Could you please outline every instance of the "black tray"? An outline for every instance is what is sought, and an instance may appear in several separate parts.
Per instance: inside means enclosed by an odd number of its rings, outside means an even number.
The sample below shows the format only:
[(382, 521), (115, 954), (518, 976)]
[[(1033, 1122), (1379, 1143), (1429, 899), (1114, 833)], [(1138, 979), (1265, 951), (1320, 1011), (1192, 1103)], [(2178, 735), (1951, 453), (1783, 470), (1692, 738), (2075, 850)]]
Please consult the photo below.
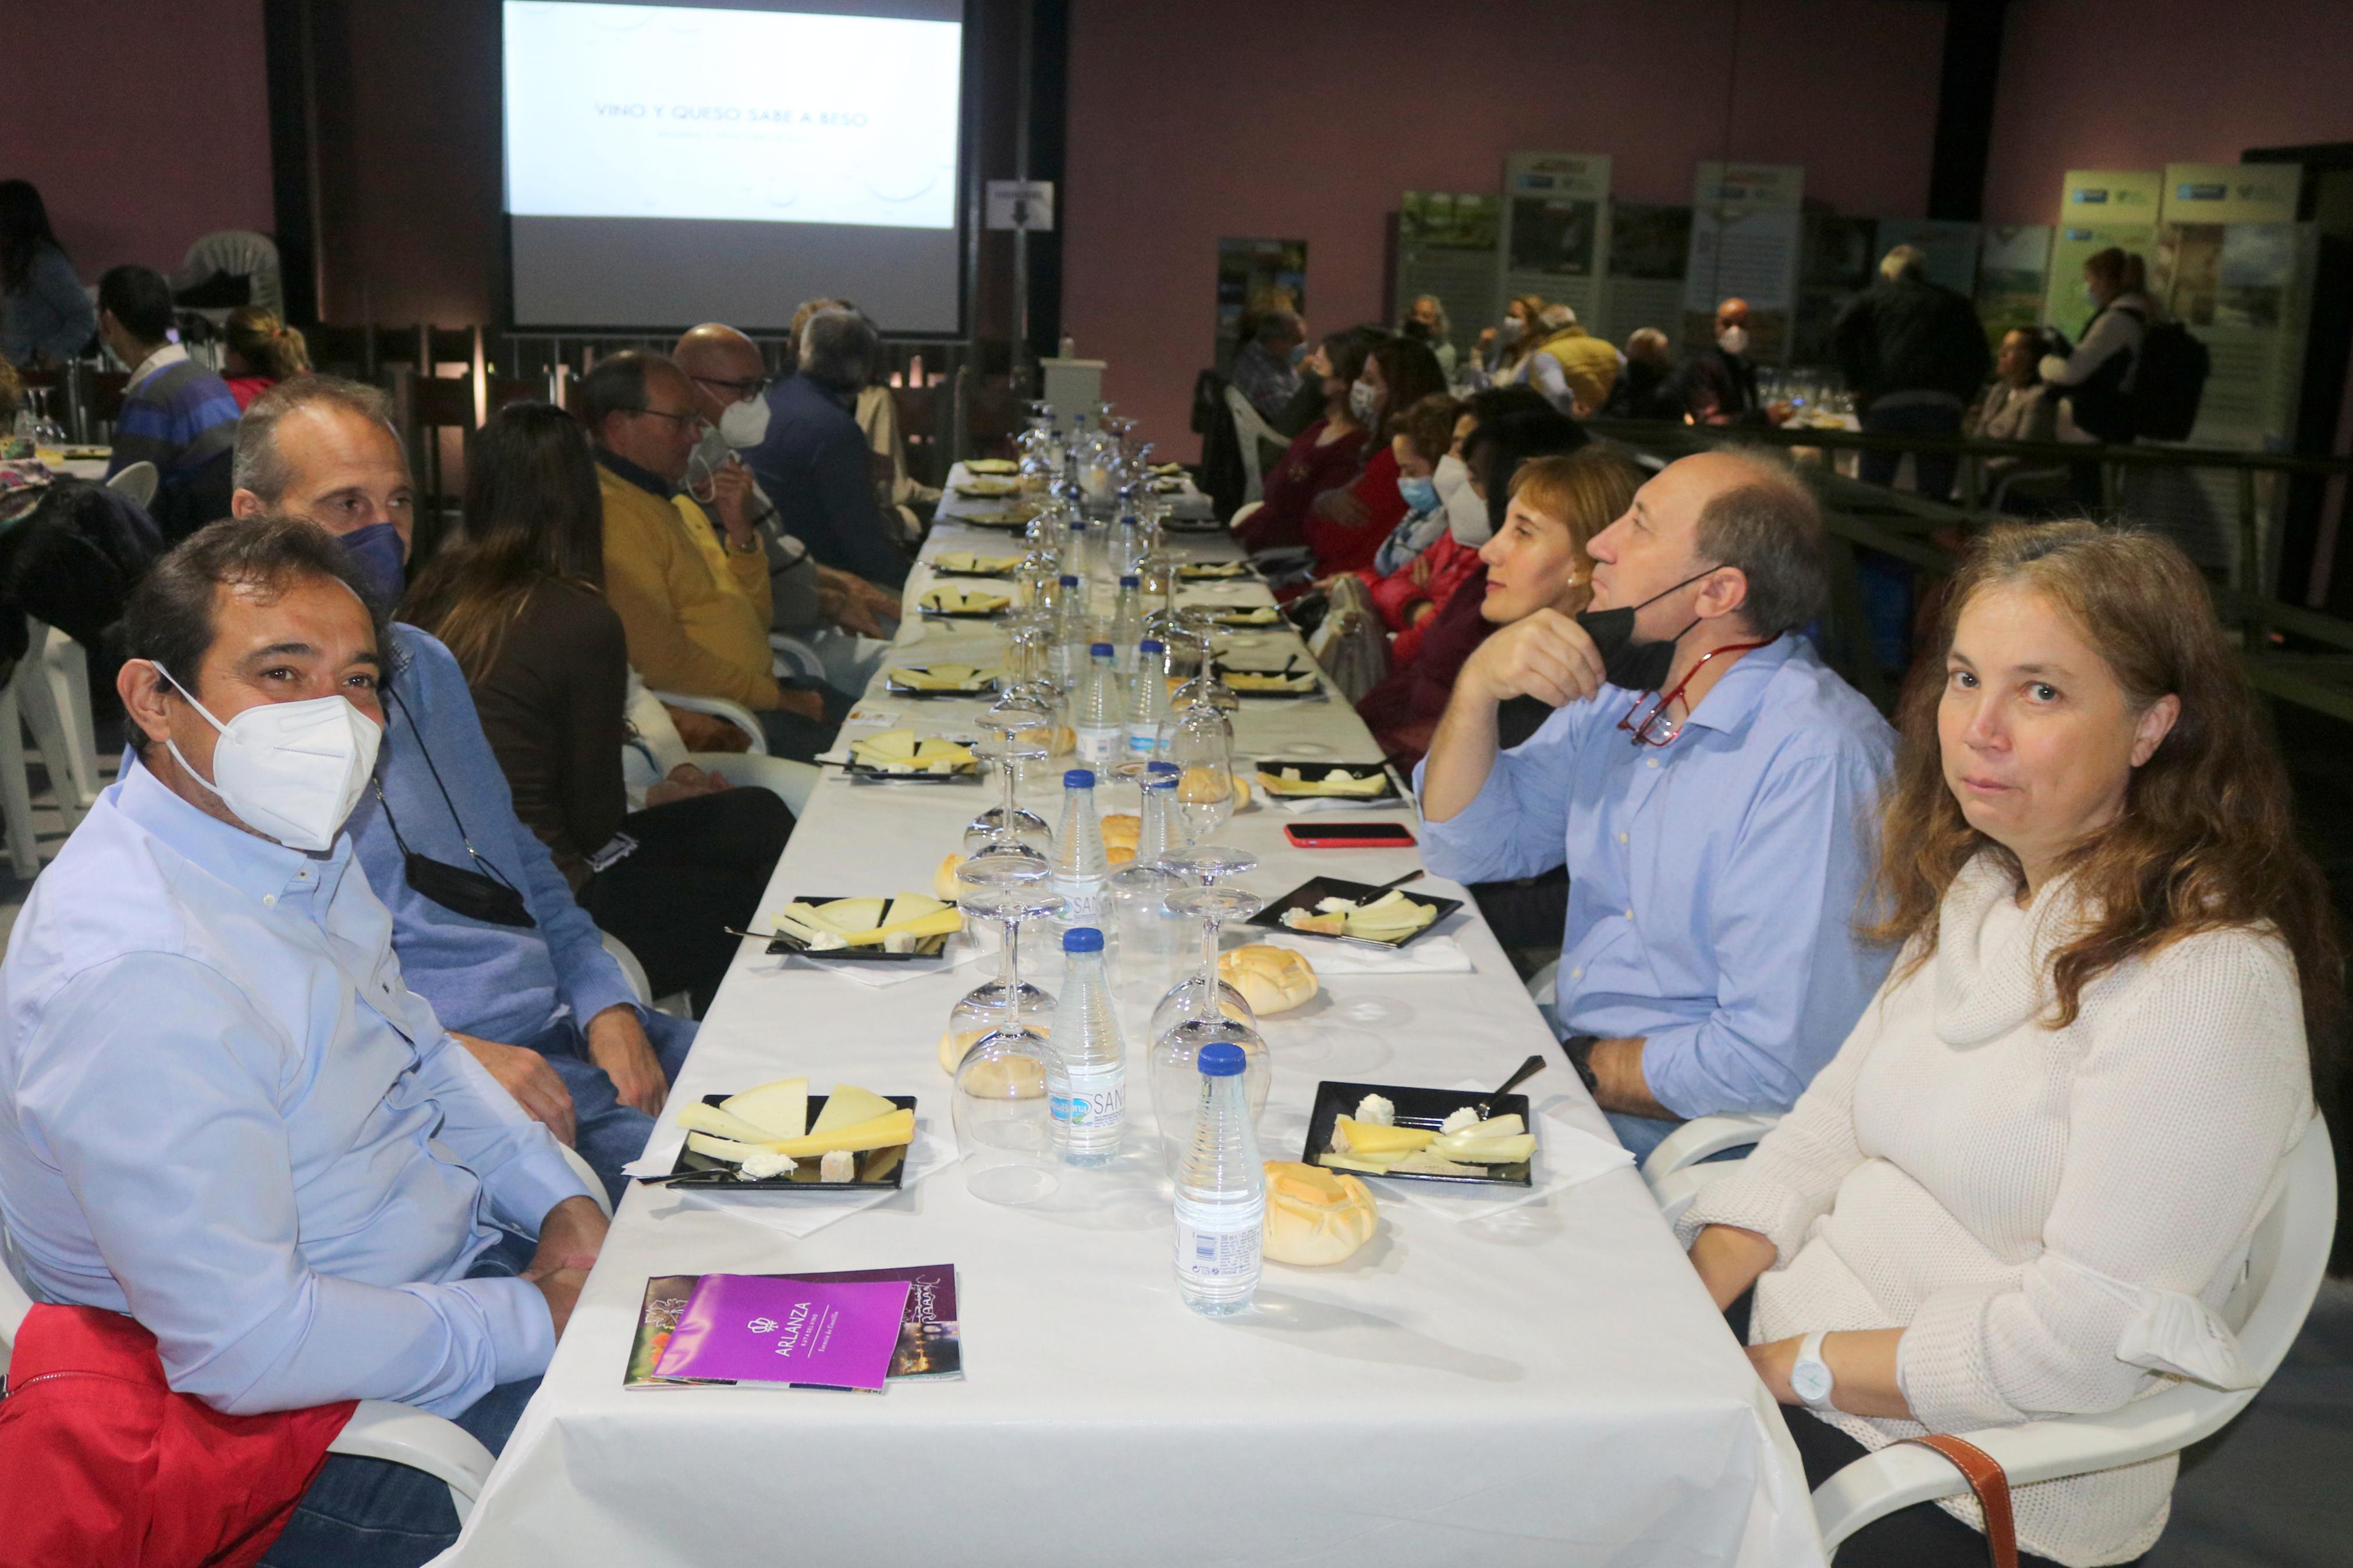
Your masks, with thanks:
[(938, 620), (992, 621), (1001, 619), (1010, 613), (1010, 605), (982, 611), (959, 611), (941, 609), (918, 604), (919, 614), (923, 619)]
[(1294, 655), (1279, 669), (1231, 665), (1222, 660), (1212, 661), (1220, 677), (1229, 678), (1236, 674), (1262, 675), (1280, 675), (1289, 678), (1318, 676), (1310, 686), (1299, 689), (1248, 689), (1233, 686), (1228, 681), (1229, 689), (1242, 700), (1303, 700), (1324, 696), (1324, 685), (1319, 673), (1312, 664), (1303, 664), (1298, 655)]
[(1285, 910), (1296, 908), (1314, 914), (1316, 903), (1326, 898), (1343, 898), (1360, 902), (1383, 894), (1377, 886), (1317, 876), (1267, 905), (1247, 923), (1304, 938), (1349, 942), (1359, 945), (1394, 950), (1401, 949), (1436, 930), (1448, 917), (1463, 907), (1463, 901), (1402, 889), (1413, 901), (1435, 907), (1438, 912), (1432, 921), (1401, 940), (1391, 942), (1350, 935), (1337, 936), (1286, 926), (1280, 918)]
[[(1436, 1129), (1447, 1115), (1465, 1105), (1483, 1106), (1487, 1116), (1519, 1114), (1532, 1132), (1535, 1123), (1527, 1096), (1516, 1092), (1498, 1096), (1477, 1090), (1447, 1090), (1325, 1080), (1319, 1084), (1301, 1160), (1314, 1166), (1328, 1149), (1337, 1117), (1351, 1114), (1366, 1094), (1379, 1094), (1392, 1102), (1396, 1125)], [(1342, 1171), (1369, 1179), (1415, 1181), (1459, 1185), (1531, 1187), (1531, 1163), (1525, 1163), (1485, 1167), (1490, 1173), (1483, 1176), (1446, 1174), (1441, 1173)]]
[(917, 700), (974, 699), (997, 695), (1000, 683), (994, 678), (987, 678), (980, 685), (955, 688), (919, 688), (905, 686), (892, 679), (886, 668), (884, 676), (884, 689), (892, 696)]
[[(854, 947), (840, 949), (813, 949), (797, 938), (781, 931), (772, 933), (766, 950), (768, 956), (797, 954), (815, 961), (865, 963), (914, 963), (939, 959), (954, 932), (923, 939), (923, 946), (916, 952), (905, 953), (886, 952), (876, 947)], [(804, 896), (786, 900), (818, 908), (850, 896), (846, 895)]]
[(1183, 583), (1249, 582), (1257, 579), (1257, 573), (1245, 562), (1227, 563), (1187, 563), (1176, 567), (1177, 579)]
[[(739, 1179), (675, 1184), (696, 1190), (738, 1192), (898, 1190), (902, 1185), (910, 1143), (855, 1153), (857, 1178), (848, 1183), (828, 1183), (817, 1179), (818, 1161), (802, 1160), (792, 1177), (772, 1177), (748, 1181)], [(690, 1152), (682, 1142), (672, 1173), (694, 1171), (732, 1169), (730, 1163)], [(811, 1095), (807, 1103), (812, 1125), (828, 1097)], [(895, 1108), (912, 1110), (917, 1101), (911, 1096), (884, 1096)], [(716, 1107), (731, 1096), (716, 1094), (703, 1096), (704, 1104)]]
[[(1359, 777), (1377, 773), (1384, 779), (1384, 793), (1375, 795), (1290, 795), (1259, 784), (1262, 794), (1271, 801), (1335, 799), (1372, 807), (1401, 799), (1394, 777), (1383, 763), (1362, 763), (1305, 759), (1262, 759), (1256, 763), (1254, 773), (1279, 775), (1285, 767), (1295, 768), (1311, 779), (1320, 779), (1322, 775), (1337, 768)], [(1238, 693), (1246, 697), (1265, 694)]]
[[(947, 515), (939, 517), (936, 521), (946, 524), (1009, 531), (1025, 531), (1032, 518), (1026, 516), (1016, 516), (1009, 512), (976, 515)], [(1004, 499), (1000, 498), (970, 498), (975, 499)]]
[[(1209, 618), (1219, 629), (1240, 631), (1276, 631), (1283, 629), (1288, 626), (1278, 606), (1237, 605), (1214, 612)], [(1263, 609), (1272, 609), (1272, 618), (1264, 620), (1233, 620), (1229, 617), (1239, 616), (1254, 616)]]
[(979, 570), (962, 568), (948, 568), (935, 561), (930, 563), (934, 575), (941, 577), (969, 580), (991, 580), (1005, 581), (1013, 579), (1018, 574), (1018, 567), (1008, 567), (997, 570)]

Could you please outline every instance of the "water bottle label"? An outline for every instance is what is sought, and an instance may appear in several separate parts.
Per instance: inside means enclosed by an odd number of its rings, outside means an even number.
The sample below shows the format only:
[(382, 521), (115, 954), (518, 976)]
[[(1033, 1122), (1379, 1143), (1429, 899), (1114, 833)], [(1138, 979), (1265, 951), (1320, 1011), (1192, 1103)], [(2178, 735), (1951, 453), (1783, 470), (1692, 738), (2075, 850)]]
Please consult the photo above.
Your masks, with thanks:
[(1129, 730), (1126, 736), (1126, 747), (1132, 758), (1141, 760), (1150, 759), (1156, 754), (1159, 736), (1158, 727), (1155, 725), (1148, 729)]
[(1124, 1121), (1125, 1066), (1124, 1062), (1067, 1069), (1063, 1089), (1050, 1097), (1051, 1114), (1073, 1136), (1089, 1142), (1102, 1142), (1116, 1136)]
[(1261, 1268), (1261, 1231), (1260, 1218), (1254, 1215), (1245, 1229), (1209, 1229), (1192, 1224), (1180, 1215), (1176, 1222), (1176, 1271), (1187, 1281), (1212, 1288), (1253, 1279)]
[(1054, 892), (1065, 900), (1065, 907), (1056, 919), (1064, 929), (1085, 926), (1102, 930), (1105, 910), (1104, 888), (1100, 881), (1075, 883), (1055, 878), (1051, 884)]
[(1076, 752), (1082, 762), (1092, 766), (1108, 766), (1115, 760), (1120, 748), (1122, 730), (1114, 726), (1080, 725), (1074, 729)]

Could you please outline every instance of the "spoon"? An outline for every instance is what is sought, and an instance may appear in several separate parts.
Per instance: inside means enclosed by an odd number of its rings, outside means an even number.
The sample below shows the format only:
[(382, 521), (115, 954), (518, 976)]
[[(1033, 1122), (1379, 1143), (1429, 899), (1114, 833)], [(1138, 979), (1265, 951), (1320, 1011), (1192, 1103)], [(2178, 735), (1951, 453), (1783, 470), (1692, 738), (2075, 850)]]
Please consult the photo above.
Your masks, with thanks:
[(1541, 1055), (1530, 1055), (1509, 1078), (1485, 1099), (1477, 1104), (1482, 1118), (1491, 1110), (1493, 1102), (1548, 1067), (1547, 1059)]

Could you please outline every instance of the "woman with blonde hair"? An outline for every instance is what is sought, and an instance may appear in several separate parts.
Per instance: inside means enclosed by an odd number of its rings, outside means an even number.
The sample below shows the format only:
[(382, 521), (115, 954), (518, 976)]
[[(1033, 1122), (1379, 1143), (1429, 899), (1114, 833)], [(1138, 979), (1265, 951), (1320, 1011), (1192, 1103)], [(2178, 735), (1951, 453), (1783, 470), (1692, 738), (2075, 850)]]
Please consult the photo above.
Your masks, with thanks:
[[(1738, 1171), (1707, 1188), (1677, 1225), (1704, 1284), (1745, 1333), (1759, 1376), (1785, 1405), (1811, 1483), (1891, 1441), (2112, 1410), (2182, 1377), (2226, 1388), (2252, 1385), (2220, 1315), (2291, 1151), (2307, 1131), (2343, 978), (2325, 881), (2295, 837), (2288, 783), (2200, 575), (2178, 549), (2154, 535), (2073, 521), (1992, 531), (1955, 579), (1934, 647), (1904, 699), (1897, 775), (1883, 806), (1874, 937), (1902, 947), (1887, 980), (1831, 1063)], [(2168, 1458), (2013, 1489), (2020, 1561), (2084, 1567), (2137, 1559), (2162, 1531), (2177, 1461)], [(1898, 1510), (1847, 1541), (1841, 1563), (1982, 1563), (1980, 1510), (1966, 1497)]]
[(269, 310), (247, 305), (230, 311), (224, 326), (223, 377), (241, 412), (272, 384), (311, 371), (304, 336)]

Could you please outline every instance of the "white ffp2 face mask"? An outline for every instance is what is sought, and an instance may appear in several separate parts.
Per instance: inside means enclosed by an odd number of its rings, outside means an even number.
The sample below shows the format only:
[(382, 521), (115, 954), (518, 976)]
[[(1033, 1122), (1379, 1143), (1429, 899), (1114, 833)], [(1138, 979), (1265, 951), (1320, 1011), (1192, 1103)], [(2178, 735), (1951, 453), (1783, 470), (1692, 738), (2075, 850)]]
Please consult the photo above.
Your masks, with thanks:
[(1737, 356), (1745, 353), (1750, 341), (1749, 333), (1745, 327), (1736, 325), (1723, 329), (1716, 335), (1716, 342), (1726, 353)]
[(1482, 543), (1492, 535), (1492, 524), (1484, 499), (1471, 486), (1469, 471), (1460, 458), (1449, 453), (1437, 463), (1433, 477), (1448, 519), (1448, 531), (1459, 544), (1474, 549)]
[(718, 425), (718, 431), (730, 447), (738, 450), (758, 446), (765, 438), (768, 429), (770, 411), (765, 396), (730, 403), (723, 411)]
[(341, 695), (248, 707), (223, 724), (160, 664), (153, 665), (221, 735), (213, 753), (214, 780), (206, 781), (169, 739), (165, 743), (190, 778), (218, 798), (245, 825), (287, 847), (314, 853), (328, 849), (373, 773), (381, 742), (381, 728)]

